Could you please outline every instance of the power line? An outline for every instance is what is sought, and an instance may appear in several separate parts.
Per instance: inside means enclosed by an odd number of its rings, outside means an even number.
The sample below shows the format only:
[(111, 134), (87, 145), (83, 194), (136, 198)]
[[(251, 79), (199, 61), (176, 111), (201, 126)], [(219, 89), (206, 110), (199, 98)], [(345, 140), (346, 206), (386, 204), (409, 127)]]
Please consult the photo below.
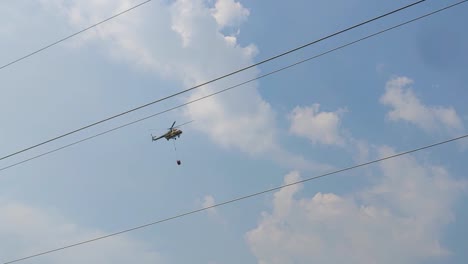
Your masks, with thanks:
[(268, 189), (251, 194), (232, 199), (227, 201), (210, 206), (195, 210), (183, 213), (170, 217), (124, 230), (77, 243), (46, 251), (25, 257), (2, 263), (4, 264), (8, 264), (21, 261), (28, 259), (74, 247), (85, 244), (108, 238), (133, 231), (179, 218), (200, 212), (213, 208), (225, 205), (249, 198), (281, 189), (320, 178), (343, 172), (355, 169), (361, 167), (380, 162), (426, 149), (462, 139), (468, 137), (468, 134), (465, 135), (425, 146), (392, 155), (382, 158), (337, 170), (291, 183)]
[(206, 85), (217, 81), (249, 69), (286, 55), (335, 36), (364, 25), (387, 16), (398, 12), (408, 8), (426, 1), (427, 0), (421, 0), (405, 6), (368, 20), (347, 28), (334, 33), (290, 50), (248, 66), (232, 72), (195, 86), (173, 94), (123, 112), (77, 129), (66, 133), (15, 152), (7, 155), (0, 158), (2, 160), (43, 145), (86, 129), (116, 118), (135, 111), (182, 94)]
[(143, 5), (148, 3), (153, 0), (148, 0), (141, 3), (131, 7), (108, 18), (92, 25), (72, 34), (65, 37), (45, 46), (32, 52), (21, 57), (1, 66), (0, 65), (0, 70), (1, 70), (16, 63), (34, 55), (54, 46), (73, 37), (91, 29), (106, 22), (126, 13)]
[(10, 165), (0, 168), (0, 171), (2, 171), (19, 165), (38, 158), (61, 150), (83, 142), (131, 125), (145, 120), (171, 111), (188, 105), (208, 98), (241, 86), (277, 73), (309, 61), (344, 48), (378, 35), (424, 18), (454, 7), (468, 1), (468, 0), (462, 1), (448, 6), (423, 15), (391, 27), (385, 29), (356, 40), (319, 54), (302, 60), (284, 67), (278, 69), (259, 76), (248, 80), (238, 84), (190, 101), (157, 113), (145, 117), (125, 124), (105, 131), (97, 134), (74, 142), (66, 145), (41, 154), (35, 156)]
[[(462, 139), (468, 137), (468, 134), (465, 135), (429, 145), (400, 153), (372, 161), (360, 164), (309, 178), (292, 183), (269, 189), (252, 194), (240, 197), (200, 209), (191, 211), (157, 221), (128, 229), (107, 235), (59, 248), (43, 252), (22, 258), (3, 263), (5, 264), (17, 262), (28, 259), (73, 247), (118, 235), (161, 223), (179, 218), (206, 210), (242, 200), (270, 192), (294, 185), (307, 182), (316, 179), (328, 176), (368, 165), (390, 159), (437, 146)], [(466, 0), (438, 10), (398, 25), (373, 34), (358, 40), (339, 47), (316, 56), (315, 57), (318, 57), (336, 50), (363, 40), (401, 26), (407, 24), (425, 17), (468, 1)], [(264, 75), (269, 75), (274, 73), (304, 62), (314, 58), (314, 56), (310, 58), (269, 73)], [(214, 94), (216, 94), (241, 85), (246, 83), (243, 83), (236, 86), (225, 89)], [(127, 125), (140, 121), (142, 120), (138, 120)], [(252, 79), (246, 82), (254, 81)], [(206, 96), (207, 97), (212, 96), (213, 94)], [(183, 105), (176, 107), (177, 108), (183, 106)], [(152, 116), (144, 118), (150, 118)], [(201, 100), (202, 98), (196, 99)]]

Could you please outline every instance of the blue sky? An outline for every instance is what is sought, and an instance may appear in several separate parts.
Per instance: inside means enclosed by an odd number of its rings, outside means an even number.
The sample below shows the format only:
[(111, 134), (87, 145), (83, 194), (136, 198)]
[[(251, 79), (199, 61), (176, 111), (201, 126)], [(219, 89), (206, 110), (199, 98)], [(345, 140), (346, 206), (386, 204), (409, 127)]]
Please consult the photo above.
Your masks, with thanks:
[[(136, 124), (55, 153), (0, 172), (0, 261), (6, 261), (114, 232), (318, 174), (464, 134), (468, 120), (467, 92), (468, 44), (466, 8), (465, 4), (220, 95)], [(105, 240), (24, 261), (28, 263), (312, 263), (396, 263), (462, 263), (467, 257), (467, 206), (462, 203), (467, 197), (466, 154), (468, 144), (465, 140), (379, 164), (318, 180)], [(295, 1), (293, 5), (278, 1), (195, 0), (163, 1), (155, 0), (108, 23), (0, 71), (1, 156), (240, 68), (404, 5), (411, 1), (389, 1), (377, 4), (373, 1)], [(0, 2), (0, 57), (3, 64), (137, 3), (129, 0), (76, 1), (43, 0), (32, 3), (28, 1)], [(160, 103), (3, 161), (1, 167), (185, 102), (357, 39), (456, 1), (429, 1), (423, 4), (195, 91)], [(175, 120), (179, 123), (196, 120), (184, 128), (175, 153), (172, 142), (151, 142), (149, 128), (162, 132)], [(182, 166), (176, 166), (176, 159), (182, 159)]]

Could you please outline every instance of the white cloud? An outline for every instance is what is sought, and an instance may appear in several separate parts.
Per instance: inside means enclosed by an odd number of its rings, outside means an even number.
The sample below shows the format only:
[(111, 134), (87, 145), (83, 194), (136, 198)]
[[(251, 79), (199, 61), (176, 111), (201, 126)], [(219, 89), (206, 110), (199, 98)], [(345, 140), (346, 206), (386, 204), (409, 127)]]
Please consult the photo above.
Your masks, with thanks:
[[(127, 62), (144, 70), (158, 73), (162, 76), (180, 83), (188, 88), (253, 63), (253, 58), (258, 51), (255, 45), (239, 46), (235, 36), (225, 36), (220, 30), (219, 25), (239, 23), (247, 18), (247, 11), (238, 3), (231, 1), (217, 1), (213, 11), (203, 0), (179, 0), (167, 5), (156, 1), (126, 14), (99, 27), (80, 40), (80, 45), (95, 40), (117, 60)], [(187, 118), (198, 121), (191, 126), (209, 135), (213, 141), (225, 148), (233, 148), (253, 156), (261, 156), (282, 162), (283, 165), (292, 166), (285, 161), (302, 164), (304, 168), (315, 166), (314, 162), (302, 162), (301, 158), (283, 149), (278, 142), (275, 113), (271, 106), (263, 100), (257, 90), (257, 83), (253, 82), (243, 87), (189, 106), (185, 112)], [(98, 4), (90, 0), (82, 1), (73, 4), (63, 0), (41, 0), (50, 8), (58, 6), (58, 13), (65, 14), (69, 24), (79, 29), (96, 21), (102, 13), (115, 13), (129, 6), (131, 1), (122, 1), (101, 0)], [(255, 68), (248, 71), (197, 89), (184, 100), (190, 100), (244, 81), (250, 78), (258, 76), (259, 70)], [(317, 164), (319, 170), (324, 168)], [(213, 19), (213, 14), (218, 20)]]
[(290, 132), (296, 135), (305, 137), (315, 144), (318, 143), (332, 145), (343, 145), (345, 141), (340, 130), (341, 115), (345, 110), (341, 109), (334, 112), (319, 111), (320, 105), (318, 104), (314, 104), (310, 107), (297, 107), (290, 113), (289, 117), (291, 121)]
[(381, 103), (392, 108), (392, 110), (386, 115), (390, 120), (395, 121), (403, 120), (418, 126), (422, 129), (429, 133), (442, 132), (454, 135), (463, 132), (464, 128), (463, 123), (453, 107), (431, 106), (424, 105), (414, 93), (410, 87), (415, 82), (407, 77), (397, 77), (388, 81), (386, 85), (386, 92), (380, 99)]
[(237, 42), (236, 44), (237, 40), (235, 36), (226, 36), (224, 37), (226, 41), (229, 45), (234, 47), (235, 45), (236, 47)]
[[(202, 207), (205, 208), (211, 207), (215, 205), (215, 201), (213, 196), (209, 195), (206, 195), (203, 200)], [(213, 214), (216, 213), (216, 208), (211, 208), (207, 209), (209, 213)]]
[(240, 26), (240, 24), (247, 20), (248, 16), (250, 15), (250, 11), (242, 6), (240, 3), (233, 0), (216, 0), (215, 7), (211, 10), (213, 16), (216, 20), (218, 24), (221, 28), (228, 26), (236, 26), (234, 27)]
[[(1, 249), (1, 260), (4, 262), (86, 240), (107, 234), (98, 230), (93, 230), (80, 227), (70, 222), (55, 212), (48, 211), (19, 203), (0, 201), (0, 236), (4, 239), (0, 245)], [(88, 246), (84, 245), (37, 257), (33, 263), (156, 263), (163, 263), (161, 256), (147, 245), (139, 241), (123, 236), (117, 236), (112, 238), (92, 243)]]
[[(227, 219), (222, 216), (215, 207), (213, 207), (206, 210), (206, 211), (211, 220), (215, 221), (215, 223), (220, 224), (226, 226), (228, 222), (227, 223)], [(202, 200), (203, 201), (198, 200), (197, 204), (201, 204), (202, 209), (203, 208), (207, 208), (212, 206), (216, 204), (215, 198), (211, 195), (205, 195)]]
[[(298, 199), (294, 197), (303, 185), (295, 185), (276, 192), (273, 199), (273, 209), (271, 213), (263, 212), (258, 226), (246, 234), (246, 241), (259, 263), (391, 263), (416, 263), (432, 257), (445, 256), (451, 252), (440, 244), (443, 228), (454, 219), (453, 210), (454, 203), (466, 186), (464, 182), (455, 181), (444, 168), (427, 164), (420, 164), (412, 157), (406, 156), (380, 163), (382, 176), (377, 184), (363, 191), (345, 196), (329, 193), (318, 193), (311, 198)], [(285, 177), (285, 184), (300, 180), (299, 173), (293, 172)], [(378, 148), (381, 156), (393, 155), (393, 150), (387, 147)]]

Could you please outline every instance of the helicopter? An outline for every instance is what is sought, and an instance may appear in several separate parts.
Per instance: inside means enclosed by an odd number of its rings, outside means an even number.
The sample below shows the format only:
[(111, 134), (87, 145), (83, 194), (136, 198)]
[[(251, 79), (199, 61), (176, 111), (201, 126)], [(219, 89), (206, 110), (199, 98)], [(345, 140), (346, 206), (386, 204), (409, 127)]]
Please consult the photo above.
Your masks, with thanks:
[[(181, 137), (179, 136), (183, 133), (181, 129), (176, 128), (194, 121), (193, 120), (188, 122), (187, 122), (176, 127), (174, 127), (174, 126), (176, 122), (175, 120), (172, 125), (169, 129), (169, 131), (162, 135), (158, 137), (159, 136), (153, 136), (151, 133), (152, 141), (156, 141), (165, 137), (168, 142), (171, 139), (177, 140), (176, 139)], [(181, 161), (179, 160), (177, 160), (177, 165), (181, 165)], [(174, 145), (174, 149), (176, 150), (175, 146), (175, 142)]]
[[(167, 131), (164, 135), (158, 137), (156, 136), (151, 135), (152, 137), (152, 141), (156, 141), (160, 139), (165, 138), (168, 140), (172, 139), (177, 140), (175, 139), (180, 138), (180, 136), (182, 133), (182, 131), (174, 126), (176, 122), (175, 120), (170, 128), (169, 129), (168, 133)], [(179, 125), (178, 127), (180, 127)]]

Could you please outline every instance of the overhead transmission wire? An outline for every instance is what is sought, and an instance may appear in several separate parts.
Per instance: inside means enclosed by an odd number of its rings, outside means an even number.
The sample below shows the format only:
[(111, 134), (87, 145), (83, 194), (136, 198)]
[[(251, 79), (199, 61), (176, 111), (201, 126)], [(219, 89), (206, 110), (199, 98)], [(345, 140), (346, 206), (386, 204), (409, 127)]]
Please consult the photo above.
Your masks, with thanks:
[(190, 211), (156, 221), (131, 228), (95, 238), (72, 244), (51, 250), (41, 252), (36, 254), (10, 261), (5, 262), (2, 264), (9, 264), (29, 259), (74, 247), (123, 234), (133, 231), (176, 219), (214, 208), (243, 200), (288, 187), (299, 184), (304, 183), (321, 178), (332, 175), (377, 163), (426, 149), (441, 145), (468, 137), (468, 133), (461, 136), (428, 145), (399, 153), (363, 163), (340, 169), (334, 171), (311, 177), (291, 183), (268, 189), (236, 198), (210, 206)]
[(365, 21), (354, 25), (347, 28), (313, 41), (266, 59), (229, 73), (192, 87), (170, 95), (145, 104), (120, 113), (74, 130), (55, 137), (42, 142), (9, 154), (0, 158), (2, 160), (51, 142), (89, 128), (124, 115), (160, 102), (193, 90), (241, 72), (289, 54), (312, 45), (356, 28), (385, 17), (403, 10), (426, 1), (427, 0), (421, 0), (416, 2), (415, 2)]
[(43, 51), (52, 47), (58, 44), (76, 36), (95, 27), (96, 27), (109, 21), (128, 12), (152, 1), (153, 0), (147, 0), (122, 11), (112, 16), (92, 25), (65, 37), (47, 45), (34, 51), (16, 59), (12, 61), (1, 66), (0, 65), (0, 70), (12, 65), (23, 60)]
[(407, 21), (385, 29), (348, 43), (329, 50), (314, 56), (310, 57), (289, 65), (248, 80), (230, 87), (218, 91), (198, 98), (176, 106), (154, 114), (136, 120), (113, 128), (86, 138), (74, 142), (29, 158), (7, 166), (0, 168), (0, 172), (27, 162), (72, 146), (92, 139), (123, 128), (148, 119), (194, 103), (239, 87), (249, 83), (266, 77), (312, 60), (344, 48), (394, 29), (401, 27), (408, 24), (419, 20), (454, 7), (468, 1), (468, 0), (465, 0), (428, 13)]
[[(88, 240), (73, 244), (47, 251), (45, 251), (25, 257), (2, 263), (5, 264), (13, 263), (59, 251), (111, 237), (126, 233), (158, 224), (210, 209), (253, 197), (302, 183), (305, 183), (310, 181), (346, 171), (351, 170), (398, 157), (423, 150), (463, 139), (468, 137), (468, 133), (461, 136), (428, 145), (399, 153), (382, 158), (352, 166), (330, 172), (291, 183), (272, 188), (255, 193), (243, 196), (210, 206), (180, 214), (160, 220), (149, 223), (124, 230)], [(339, 47), (334, 50), (344, 47), (363, 40), (370, 37), (415, 21), (450, 8), (468, 1), (468, 0), (465, 0), (446, 7), (400, 24), (373, 34), (361, 39)], [(311, 59), (312, 59), (312, 57), (301, 62), (295, 63), (298, 64)], [(282, 68), (283, 69), (293, 66), (295, 64)], [(332, 52), (331, 50), (326, 53)]]

